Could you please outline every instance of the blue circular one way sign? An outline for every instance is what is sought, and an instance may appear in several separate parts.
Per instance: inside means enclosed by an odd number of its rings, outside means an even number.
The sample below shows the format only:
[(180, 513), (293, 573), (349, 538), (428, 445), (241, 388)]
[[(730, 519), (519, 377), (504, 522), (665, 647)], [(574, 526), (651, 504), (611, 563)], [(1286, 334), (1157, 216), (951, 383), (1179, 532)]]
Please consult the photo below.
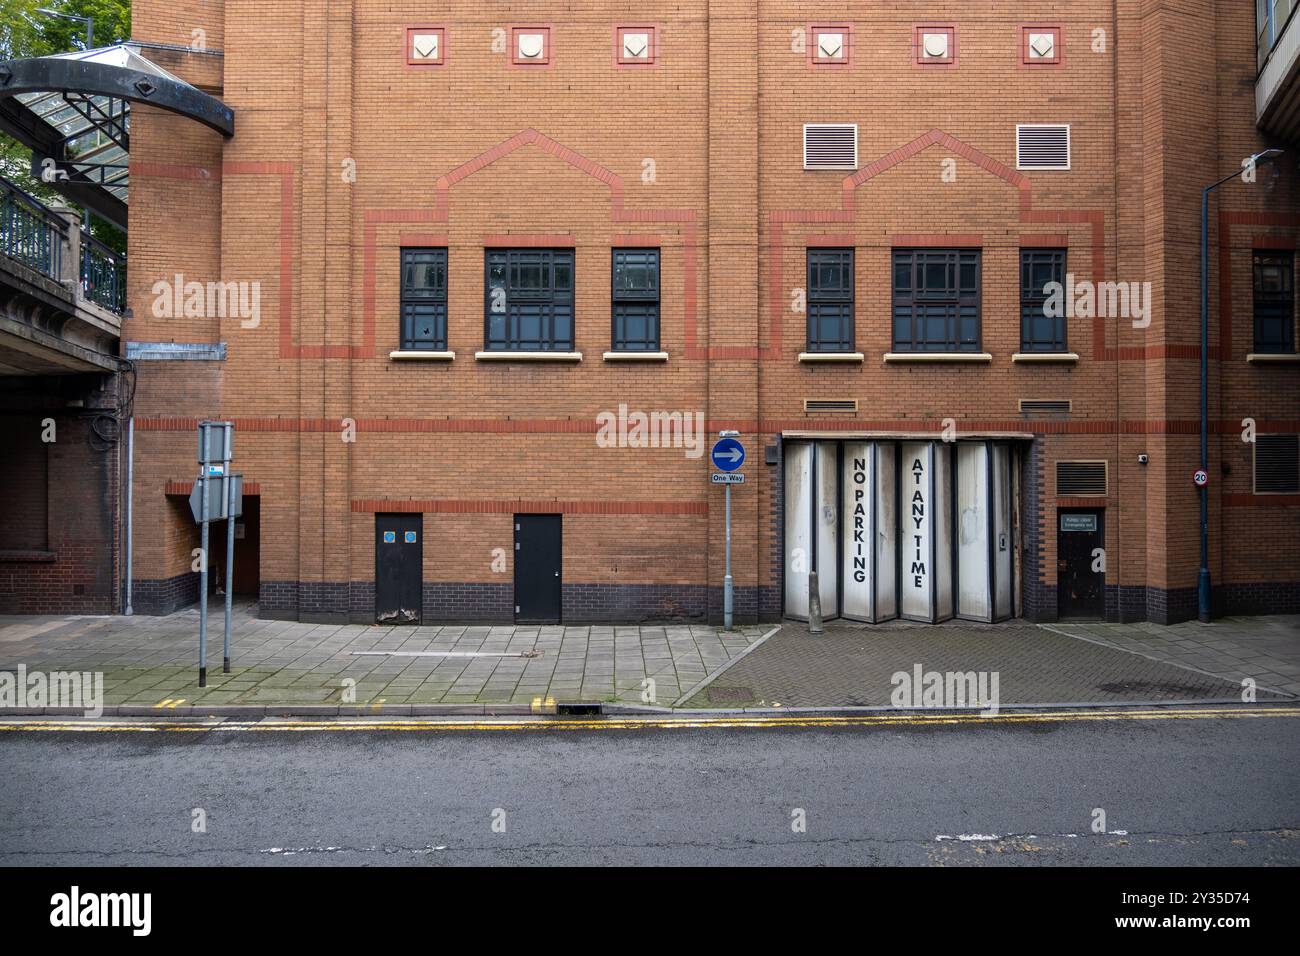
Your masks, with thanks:
[(745, 451), (741, 442), (733, 438), (723, 438), (718, 440), (712, 448), (711, 459), (715, 467), (722, 471), (729, 472), (734, 471), (742, 465), (745, 459)]

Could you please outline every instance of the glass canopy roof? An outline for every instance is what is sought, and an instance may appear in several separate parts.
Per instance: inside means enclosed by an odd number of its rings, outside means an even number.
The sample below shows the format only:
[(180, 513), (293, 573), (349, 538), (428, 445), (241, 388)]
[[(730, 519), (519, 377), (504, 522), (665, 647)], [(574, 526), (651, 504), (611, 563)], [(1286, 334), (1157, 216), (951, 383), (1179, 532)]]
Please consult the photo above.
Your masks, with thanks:
[[(54, 128), (67, 144), (67, 163), (88, 179), (102, 187), (124, 203), (128, 200), (129, 173), (128, 160), (130, 105), (128, 101), (116, 97), (55, 91), (19, 94), (15, 98), (45, 123)], [(182, 83), (179, 78), (143, 57), (127, 43), (90, 50), (54, 55), (50, 59), (71, 59), (127, 68)]]

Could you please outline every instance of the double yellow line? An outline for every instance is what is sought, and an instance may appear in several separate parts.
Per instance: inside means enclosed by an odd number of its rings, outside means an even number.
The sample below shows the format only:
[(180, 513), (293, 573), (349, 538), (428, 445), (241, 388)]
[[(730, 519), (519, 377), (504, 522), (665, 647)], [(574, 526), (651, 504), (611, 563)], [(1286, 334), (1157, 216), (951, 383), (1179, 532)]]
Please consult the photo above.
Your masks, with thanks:
[(0, 722), (0, 731), (125, 733), (138, 732), (446, 732), (491, 731), (755, 729), (912, 727), (950, 725), (996, 725), (1039, 723), (1262, 718), (1300, 718), (1300, 704), (1268, 707), (1232, 706), (1003, 712), (996, 716), (983, 716), (977, 713), (887, 713), (827, 715), (734, 714), (718, 715), (580, 717), (514, 717), (466, 719), (424, 718), (324, 718), (317, 720), (267, 718), (263, 719), (212, 718), (187, 720), (155, 718), (79, 720), (18, 719)]

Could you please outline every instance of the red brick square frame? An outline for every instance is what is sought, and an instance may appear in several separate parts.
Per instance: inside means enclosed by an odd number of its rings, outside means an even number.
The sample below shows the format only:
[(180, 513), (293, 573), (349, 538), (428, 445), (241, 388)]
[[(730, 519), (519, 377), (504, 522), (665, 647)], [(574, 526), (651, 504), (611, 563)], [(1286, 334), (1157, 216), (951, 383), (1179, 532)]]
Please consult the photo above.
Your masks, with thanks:
[[(912, 62), (914, 67), (920, 69), (954, 69), (958, 66), (959, 58), (958, 33), (955, 23), (922, 23), (913, 25), (912, 42)], [(922, 38), (925, 33), (941, 33), (947, 33), (949, 40), (948, 58), (941, 60), (927, 60), (923, 57)]]
[[(851, 67), (853, 53), (853, 26), (846, 23), (808, 23), (805, 39), (806, 61), (809, 67), (815, 69), (839, 69)], [(819, 57), (817, 38), (821, 32), (839, 32), (845, 36), (845, 56), (841, 61)]]
[[(509, 39), (510, 45), (509, 54), (511, 67), (519, 68), (546, 68), (552, 65), (554, 60), (553, 53), (553, 31), (550, 24), (538, 24), (536, 25), (511, 25)], [(518, 53), (518, 36), (522, 33), (544, 33), (544, 57), (536, 60), (520, 59)]]
[[(659, 41), (660, 31), (657, 24), (635, 23), (616, 23), (613, 29), (613, 61), (616, 68), (651, 68), (657, 66), (659, 61)], [(643, 60), (626, 58), (623, 54), (623, 34), (628, 33), (639, 33), (641, 32), (648, 34), (649, 54), (648, 58)]]
[[(1059, 68), (1064, 67), (1064, 30), (1060, 24), (1048, 23), (1021, 23), (1019, 27), (1019, 66), (1026, 68), (1036, 69)], [(1054, 48), (1055, 56), (1050, 59), (1031, 59), (1029, 53), (1029, 38), (1031, 33), (1051, 33), (1055, 35)]]
[[(402, 52), (402, 61), (406, 68), (417, 70), (444, 66), (447, 61), (447, 46), (446, 27), (438, 25), (409, 25), (403, 30), (404, 42), (404, 48)], [(418, 60), (412, 58), (412, 45), (414, 34), (438, 33), (439, 54), (437, 60)]]

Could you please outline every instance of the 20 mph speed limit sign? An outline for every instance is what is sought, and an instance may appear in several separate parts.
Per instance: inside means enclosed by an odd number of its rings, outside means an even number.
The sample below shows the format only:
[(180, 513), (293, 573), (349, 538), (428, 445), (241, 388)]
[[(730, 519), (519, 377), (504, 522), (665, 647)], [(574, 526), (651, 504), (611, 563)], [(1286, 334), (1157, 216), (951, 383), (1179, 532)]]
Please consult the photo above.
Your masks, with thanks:
[(1197, 469), (1193, 474), (1193, 483), (1198, 488), (1205, 488), (1208, 484), (1208, 475), (1206, 471), (1202, 469)]

